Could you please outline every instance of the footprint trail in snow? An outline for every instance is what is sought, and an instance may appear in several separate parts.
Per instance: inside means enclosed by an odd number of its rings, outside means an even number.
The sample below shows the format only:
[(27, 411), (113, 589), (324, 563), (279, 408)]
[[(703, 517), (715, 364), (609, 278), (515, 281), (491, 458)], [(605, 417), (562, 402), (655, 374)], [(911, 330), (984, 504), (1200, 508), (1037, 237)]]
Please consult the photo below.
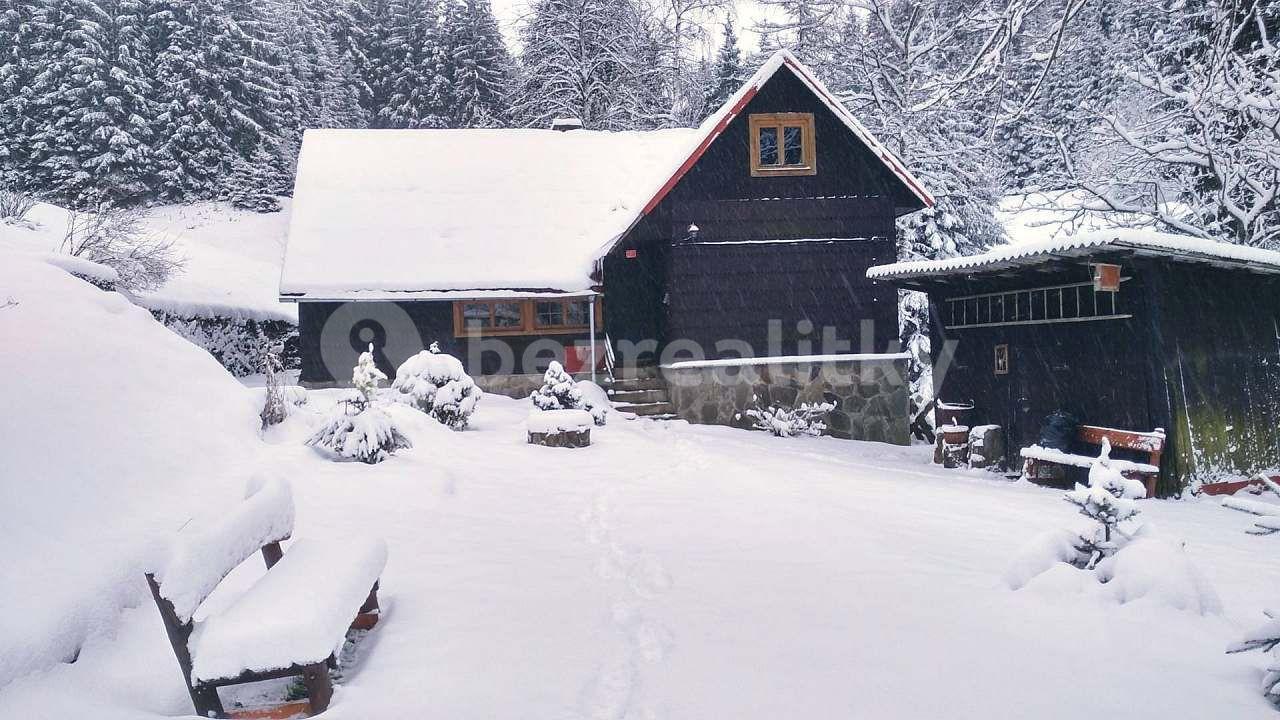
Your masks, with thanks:
[(646, 670), (663, 661), (670, 653), (675, 641), (673, 632), (646, 613), (646, 602), (655, 599), (672, 587), (672, 579), (660, 561), (641, 549), (626, 546), (615, 538), (610, 520), (609, 499), (599, 494), (582, 515), (587, 542), (601, 550), (596, 565), (597, 575), (614, 589), (615, 598), (611, 607), (611, 622), (621, 638), (621, 650), (604, 660), (584, 685), (579, 707), (582, 717), (591, 720), (621, 720), (625, 718), (657, 719), (659, 715), (655, 708), (644, 702), (643, 683)]

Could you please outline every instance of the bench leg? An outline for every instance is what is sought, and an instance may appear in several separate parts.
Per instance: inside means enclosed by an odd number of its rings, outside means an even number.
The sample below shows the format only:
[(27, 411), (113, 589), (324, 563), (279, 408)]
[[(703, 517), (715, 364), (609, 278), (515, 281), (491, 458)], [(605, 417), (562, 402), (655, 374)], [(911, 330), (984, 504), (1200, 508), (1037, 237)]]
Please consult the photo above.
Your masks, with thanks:
[(196, 685), (190, 689), (190, 694), (196, 715), (203, 717), (224, 718), (226, 714), (217, 692), (217, 688), (213, 686)]
[(1151, 499), (1155, 499), (1156, 497), (1157, 484), (1158, 480), (1158, 475), (1146, 475), (1145, 478), (1146, 494), (1146, 498)]
[(378, 622), (380, 609), (377, 594), (379, 585), (376, 580), (363, 605), (359, 608), (357, 616), (351, 625), (352, 629), (363, 630), (368, 630), (373, 628)]
[(333, 687), (326, 663), (322, 662), (306, 666), (303, 673), (303, 681), (308, 693), (308, 699), (312, 716), (317, 715), (327, 709), (333, 693)]

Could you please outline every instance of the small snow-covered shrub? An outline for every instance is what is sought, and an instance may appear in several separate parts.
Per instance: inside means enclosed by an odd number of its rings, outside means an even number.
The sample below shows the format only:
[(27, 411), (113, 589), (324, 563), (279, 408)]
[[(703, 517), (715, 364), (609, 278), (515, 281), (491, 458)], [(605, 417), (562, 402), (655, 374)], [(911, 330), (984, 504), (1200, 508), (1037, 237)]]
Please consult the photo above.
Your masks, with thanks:
[(16, 224), (22, 222), (26, 214), (38, 203), (35, 196), (27, 192), (11, 188), (3, 187), (0, 191), (0, 221)]
[(1099, 458), (1090, 467), (1088, 487), (1077, 484), (1074, 489), (1065, 494), (1065, 499), (1079, 509), (1079, 513), (1097, 522), (1098, 526), (1093, 532), (1081, 535), (1076, 548), (1085, 559), (1083, 567), (1092, 568), (1103, 558), (1113, 555), (1123, 543), (1132, 538), (1132, 534), (1123, 530), (1122, 525), (1140, 513), (1134, 501), (1145, 496), (1145, 487), (1141, 482), (1124, 477), (1120, 471), (1113, 467), (1109, 456), (1110, 444), (1104, 437)]
[(827, 428), (825, 421), (826, 415), (836, 407), (830, 403), (803, 403), (791, 408), (775, 405), (764, 408), (759, 407), (758, 398), (752, 398), (756, 405), (743, 411), (742, 416), (751, 421), (753, 429), (768, 431), (777, 437), (797, 437), (804, 436), (817, 437), (823, 435)]
[(443, 424), (455, 430), (465, 429), (474, 410), (483, 393), (466, 373), (460, 360), (439, 350), (438, 344), (433, 343), (429, 350), (420, 352), (407, 360), (397, 369), (392, 388), (396, 393), (396, 399), (430, 415)]
[(263, 429), (282, 422), (287, 418), (289, 411), (280, 377), (283, 368), (277, 353), (269, 351), (263, 355), (262, 367), (265, 378), (265, 396), (264, 407), (260, 414)]
[(1280, 707), (1280, 654), (1274, 652), (1280, 644), (1280, 611), (1272, 610), (1264, 610), (1264, 615), (1268, 618), (1267, 622), (1251, 631), (1240, 641), (1228, 647), (1226, 653), (1237, 653), (1258, 650), (1272, 654), (1273, 664), (1267, 669), (1262, 682), (1263, 693), (1275, 706)]
[(608, 407), (598, 405), (586, 400), (576, 382), (557, 361), (552, 361), (544, 375), (544, 384), (532, 394), (531, 399), (535, 407), (540, 410), (582, 409), (590, 412), (595, 425), (602, 426), (606, 424)]
[(183, 269), (185, 261), (175, 248), (175, 241), (171, 238), (147, 231), (145, 223), (145, 211), (140, 208), (120, 208), (104, 206), (93, 212), (69, 211), (66, 229), (60, 250), (70, 255), (105, 265), (116, 270), (119, 276), (116, 287), (133, 292), (149, 292), (157, 289), (166, 283), (169, 278)]
[(371, 344), (369, 351), (362, 353), (353, 372), (352, 382), (358, 393), (357, 397), (338, 403), (319, 430), (306, 441), (307, 445), (328, 450), (343, 458), (373, 464), (381, 462), (396, 451), (411, 447), (410, 441), (398, 430), (389, 414), (375, 404), (378, 383), (387, 378), (374, 364)]

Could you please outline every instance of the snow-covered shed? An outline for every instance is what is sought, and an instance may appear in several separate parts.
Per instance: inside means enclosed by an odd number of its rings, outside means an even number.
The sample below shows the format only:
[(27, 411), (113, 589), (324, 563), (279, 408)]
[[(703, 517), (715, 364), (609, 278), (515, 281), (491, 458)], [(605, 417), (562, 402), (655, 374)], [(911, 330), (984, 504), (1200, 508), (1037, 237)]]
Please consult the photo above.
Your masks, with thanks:
[(281, 299), (298, 302), (304, 384), (344, 382), (357, 352), (372, 341), (385, 371), (433, 341), (460, 358), (488, 389), (527, 391), (510, 377), (537, 373), (553, 356), (580, 373), (606, 361), (654, 362), (678, 338), (718, 358), (720, 339), (744, 340), (758, 355), (766, 354), (770, 320), (782, 326), (781, 353), (796, 354), (797, 326), (834, 327), (836, 334), (857, 344), (864, 319), (876, 321), (878, 346), (897, 336), (895, 291), (868, 282), (866, 268), (895, 258), (895, 217), (933, 204), (919, 182), (790, 53), (779, 51), (698, 128), (634, 132), (600, 132), (562, 124), (558, 129), (456, 130), (315, 130), (306, 132), (299, 162), (289, 238), (280, 284)]
[(935, 395), (944, 402), (974, 402), (973, 423), (1002, 425), (1006, 434), (1007, 464), (1018, 466), (1020, 450), (1037, 442), (1045, 416), (1062, 409), (1089, 425), (1140, 431), (1164, 429), (1168, 438), (1161, 468), (1160, 492), (1169, 495), (1191, 484), (1237, 477), (1280, 465), (1280, 252), (1146, 230), (1109, 230), (999, 247), (981, 255), (933, 261), (901, 262), (870, 268), (870, 279), (929, 294), (932, 346), (938, 359), (934, 376)]

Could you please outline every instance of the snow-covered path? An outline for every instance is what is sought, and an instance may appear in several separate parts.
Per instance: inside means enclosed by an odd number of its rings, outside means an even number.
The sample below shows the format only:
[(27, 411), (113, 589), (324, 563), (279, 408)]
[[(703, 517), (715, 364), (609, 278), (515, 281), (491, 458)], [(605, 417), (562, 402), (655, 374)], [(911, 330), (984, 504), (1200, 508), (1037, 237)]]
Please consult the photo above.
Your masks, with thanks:
[[(926, 450), (824, 439), (785, 440), (730, 429), (616, 419), (595, 433), (593, 448), (575, 451), (527, 446), (522, 435), (523, 404), (491, 395), (482, 402), (471, 431), (453, 434), (413, 410), (395, 409), (416, 446), (377, 466), (329, 463), (301, 444), (306, 423), (293, 420), (270, 436), (261, 461), (292, 481), (298, 509), (297, 536), (380, 533), (391, 549), (382, 589), (386, 619), (362, 647), (360, 662), (340, 688), (327, 717), (569, 718), (950, 718), (1123, 716), (1159, 718), (1273, 718), (1257, 690), (1263, 656), (1223, 656), (1223, 647), (1270, 602), (1280, 566), (1266, 539), (1243, 535), (1244, 517), (1200, 501), (1143, 503), (1147, 518), (1163, 537), (1187, 540), (1190, 554), (1215, 584), (1227, 609), (1222, 616), (1201, 616), (1143, 601), (1125, 604), (1056, 586), (1012, 592), (1000, 580), (1013, 552), (1038, 533), (1072, 523), (1073, 511), (1054, 491), (929, 466)], [(49, 717), (67, 717), (90, 708), (103, 718), (182, 713), (186, 697), (152, 606), (128, 610), (118, 636), (88, 646), (78, 663), (17, 681), (0, 693), (0, 715), (54, 708)], [(251, 562), (232, 577), (232, 589), (261, 571)], [(315, 392), (312, 404), (331, 403), (334, 394)]]

